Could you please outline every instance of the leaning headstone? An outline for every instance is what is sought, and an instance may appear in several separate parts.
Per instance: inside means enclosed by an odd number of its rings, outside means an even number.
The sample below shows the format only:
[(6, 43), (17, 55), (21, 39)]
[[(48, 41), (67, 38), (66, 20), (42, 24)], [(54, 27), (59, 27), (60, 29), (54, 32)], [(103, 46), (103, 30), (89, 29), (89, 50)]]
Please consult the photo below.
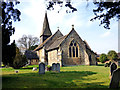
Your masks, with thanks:
[(110, 83), (109, 88), (119, 88), (120, 75), (120, 68), (119, 68), (115, 70), (114, 69)]
[(110, 71), (112, 76), (113, 71), (117, 69), (117, 65), (114, 63), (113, 62), (110, 66)]
[(40, 63), (39, 66), (39, 74), (45, 74), (45, 64), (44, 63)]
[(37, 67), (33, 67), (33, 71), (37, 71)]
[(56, 65), (56, 71), (59, 72), (60, 72), (60, 64), (58, 62)]
[(56, 64), (54, 62), (52, 65), (52, 71), (56, 71)]

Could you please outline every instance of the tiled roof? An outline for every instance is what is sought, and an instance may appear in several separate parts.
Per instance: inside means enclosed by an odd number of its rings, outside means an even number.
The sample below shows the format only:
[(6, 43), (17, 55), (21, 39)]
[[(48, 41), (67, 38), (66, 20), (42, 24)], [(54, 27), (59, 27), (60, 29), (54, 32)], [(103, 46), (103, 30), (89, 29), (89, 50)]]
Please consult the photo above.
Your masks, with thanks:
[(46, 50), (50, 50), (58, 48), (61, 43), (65, 38), (67, 36), (63, 36), (58, 38), (54, 41), (55, 42), (51, 44)]
[(86, 40), (83, 41), (86, 47), (91, 50), (91, 49)]
[(41, 44), (36, 48), (33, 50), (36, 51), (40, 49), (49, 41), (52, 36), (53, 38), (53, 35), (52, 35), (49, 37)]
[[(41, 44), (35, 49), (33, 50), (36, 51), (40, 49), (45, 46), (47, 48), (53, 43), (55, 42), (52, 40), (55, 40), (59, 37), (63, 36), (61, 32), (59, 30), (53, 35), (52, 35), (48, 38)], [(48, 44), (49, 42), (49, 46)], [(59, 35), (58, 36), (58, 34), (59, 34)]]
[(38, 57), (36, 52), (30, 50), (26, 50), (24, 55), (25, 55), (27, 59), (39, 59), (39, 57)]

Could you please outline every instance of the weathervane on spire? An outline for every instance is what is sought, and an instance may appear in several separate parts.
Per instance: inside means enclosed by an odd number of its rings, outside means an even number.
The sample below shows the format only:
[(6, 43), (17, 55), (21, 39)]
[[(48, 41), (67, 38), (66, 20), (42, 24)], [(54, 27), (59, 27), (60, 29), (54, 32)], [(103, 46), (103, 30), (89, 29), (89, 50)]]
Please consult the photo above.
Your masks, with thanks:
[(59, 27), (57, 27), (58, 29), (59, 31)]
[(74, 25), (72, 23), (72, 29), (74, 29)]

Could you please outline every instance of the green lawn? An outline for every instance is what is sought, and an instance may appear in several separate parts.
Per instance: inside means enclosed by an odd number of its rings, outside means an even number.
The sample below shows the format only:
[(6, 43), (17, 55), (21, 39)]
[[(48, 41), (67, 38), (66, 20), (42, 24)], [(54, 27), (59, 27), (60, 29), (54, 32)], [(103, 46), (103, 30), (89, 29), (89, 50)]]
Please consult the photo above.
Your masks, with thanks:
[[(61, 72), (59, 73), (47, 72), (43, 75), (40, 75), (39, 76), (38, 71), (32, 71), (32, 67), (34, 66), (29, 66), (25, 68), (19, 69), (19, 73), (15, 73), (15, 69), (9, 68), (2, 68), (2, 88), (108, 88), (110, 82), (109, 75), (110, 74), (109, 69), (110, 71), (109, 67), (105, 67), (100, 65), (101, 66), (77, 66), (65, 67), (61, 67)], [(34, 68), (36, 66), (35, 64)]]

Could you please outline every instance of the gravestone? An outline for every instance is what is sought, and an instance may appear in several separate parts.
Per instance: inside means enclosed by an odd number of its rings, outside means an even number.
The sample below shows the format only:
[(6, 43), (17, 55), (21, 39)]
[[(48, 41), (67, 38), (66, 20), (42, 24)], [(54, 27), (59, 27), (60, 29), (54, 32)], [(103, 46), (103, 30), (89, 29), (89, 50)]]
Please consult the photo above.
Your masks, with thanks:
[(114, 69), (110, 83), (109, 88), (119, 88), (120, 75), (120, 68), (119, 68), (115, 70)]
[(110, 66), (110, 67), (111, 77), (113, 72), (113, 71), (117, 69), (117, 65), (114, 63), (113, 62)]
[(58, 62), (56, 65), (56, 71), (59, 72), (60, 72), (60, 64)]
[(37, 71), (37, 67), (33, 67), (33, 71)]
[(44, 63), (40, 63), (39, 66), (39, 74), (45, 74), (45, 64)]
[(52, 65), (52, 71), (56, 71), (56, 64), (54, 62)]

